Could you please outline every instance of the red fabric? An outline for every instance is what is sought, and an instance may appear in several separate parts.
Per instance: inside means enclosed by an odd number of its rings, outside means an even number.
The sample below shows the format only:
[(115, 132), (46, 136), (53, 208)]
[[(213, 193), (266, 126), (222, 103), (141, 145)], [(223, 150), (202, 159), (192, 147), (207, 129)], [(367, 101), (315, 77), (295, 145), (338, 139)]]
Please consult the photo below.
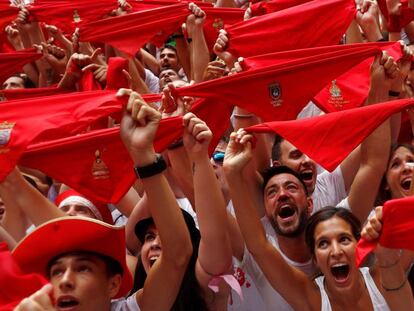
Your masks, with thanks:
[(311, 0), (271, 0), (269, 1), (262, 1), (252, 4), (250, 8), (251, 8), (252, 12), (252, 16), (259, 16), (283, 10), (292, 7), (303, 4), (310, 1)]
[(393, 114), (402, 110), (410, 106), (414, 105), (414, 100), (397, 100), (343, 111), (324, 115), (316, 117), (290, 121), (264, 123), (247, 128), (247, 132), (262, 133), (277, 133), (290, 142), (327, 170), (332, 172), (349, 154), (353, 150), (375, 129)]
[[(314, 97), (313, 101), (325, 112), (331, 112), (344, 110), (361, 106), (365, 101), (368, 95), (370, 84), (370, 68), (373, 61), (373, 57), (370, 57), (335, 79), (335, 81), (332, 81)], [(381, 49), (385, 50), (391, 56), (397, 61), (402, 58), (400, 42), (390, 43), (381, 44)]]
[(12, 53), (0, 53), (0, 79), (1, 83), (2, 83), (13, 74), (17, 72), (22, 71), (23, 66), (26, 64), (36, 60), (42, 57), (42, 54), (34, 52), (34, 49), (30, 49), (26, 50), (17, 51)]
[(414, 238), (414, 197), (406, 197), (406, 198), (391, 200), (384, 203), (383, 210), (383, 217), (382, 222), (383, 226), (381, 234), (378, 241), (373, 241), (369, 242), (362, 238), (358, 242), (356, 250), (356, 262), (357, 266), (360, 266), (366, 256), (376, 248), (377, 243), (387, 248), (400, 249), (405, 249), (414, 251), (414, 246), (413, 242)]
[(128, 71), (128, 60), (124, 58), (120, 57), (110, 57), (108, 63), (107, 78), (106, 89), (118, 90), (120, 88), (129, 88), (129, 84), (126, 77), (122, 71), (124, 70)]
[(4, 1), (0, 2), (0, 29), (3, 31), (5, 27), (9, 24), (16, 18), (19, 11), (19, 9), (15, 7), (11, 7), (9, 1)]
[(0, 285), (1, 288), (0, 293), (0, 310), (12, 310), (23, 299), (31, 295), (49, 282), (44, 277), (39, 274), (24, 274), (10, 253), (7, 249), (6, 243), (2, 243), (0, 243)]
[(315, 0), (310, 2), (280, 11), (241, 22), (225, 28), (229, 37), (229, 44), (227, 50), (237, 57), (241, 56), (245, 57), (281, 51), (320, 46), (337, 44), (353, 19), (356, 11), (354, 0)]
[(95, 80), (93, 73), (91, 70), (85, 70), (87, 71), (83, 71), (81, 76), (79, 80), (79, 91), (91, 91), (102, 90), (102, 86), (99, 83), (99, 82)]
[[(118, 127), (90, 132), (62, 139), (30, 146), (23, 156), (19, 163), (25, 166), (38, 169), (57, 180), (66, 184), (92, 200), (104, 202), (116, 203), (125, 195), (136, 179), (133, 169), (134, 165), (120, 138)], [(182, 118), (176, 117), (162, 120), (156, 136), (154, 145), (157, 152), (161, 152), (171, 143), (182, 136), (183, 126)], [(93, 172), (102, 171), (108, 172), (99, 178), (94, 177)]]
[(33, 97), (48, 96), (61, 94), (68, 93), (68, 91), (67, 90), (55, 87), (46, 87), (42, 88), (36, 88), (20, 89), (0, 90), (0, 101), (3, 97), (6, 100), (14, 100), (31, 98)]
[(3, 102), (0, 106), (0, 114), (3, 120), (0, 124), (0, 180), (3, 180), (14, 167), (21, 155), (29, 144), (47, 140), (56, 139), (81, 132), (87, 128), (91, 123), (100, 118), (109, 115), (114, 112), (120, 111), (122, 106), (126, 99), (116, 99), (114, 91), (98, 91), (96, 92), (83, 92), (44, 97), (40, 97), (22, 100), (10, 101)]
[[(277, 60), (278, 53), (273, 53), (275, 65), (271, 66), (271, 59), (269, 65), (263, 68), (253, 69), (233, 75), (180, 88), (176, 90), (177, 94), (208, 98), (238, 106), (255, 114), (266, 121), (295, 119), (297, 115), (314, 95), (331, 80), (368, 57), (374, 55), (380, 50), (376, 47), (362, 45), (357, 48), (353, 47), (348, 49), (343, 47), (331, 46), (331, 53), (326, 53), (321, 58), (318, 50), (308, 53), (313, 56), (286, 61), (282, 63)], [(302, 51), (291, 51), (292, 55), (305, 53)]]
[[(400, 8), (401, 13), (399, 17), (398, 29), (388, 29), (389, 31), (393, 30), (394, 31), (400, 32), (401, 28), (406, 26), (408, 24), (413, 20), (414, 20), (414, 11), (410, 8), (408, 6), (408, 1), (406, 0), (400, 0), (401, 6), (401, 10)], [(391, 26), (390, 22), (390, 18), (386, 3), (386, 0), (378, 0), (378, 4), (380, 9), (388, 24), (388, 26)]]
[[(165, 6), (111, 18), (86, 24), (80, 27), (80, 37), (82, 41), (101, 42), (105, 42), (130, 55), (134, 55), (144, 44), (150, 41), (159, 46), (163, 44), (169, 35), (180, 29), (181, 25), (190, 13), (187, 3), (180, 3), (175, 5)], [(241, 20), (243, 16), (243, 10), (237, 9), (203, 7), (207, 15), (205, 25), (206, 40), (211, 48), (217, 37), (218, 30), (222, 28), (224, 24), (231, 24)]]

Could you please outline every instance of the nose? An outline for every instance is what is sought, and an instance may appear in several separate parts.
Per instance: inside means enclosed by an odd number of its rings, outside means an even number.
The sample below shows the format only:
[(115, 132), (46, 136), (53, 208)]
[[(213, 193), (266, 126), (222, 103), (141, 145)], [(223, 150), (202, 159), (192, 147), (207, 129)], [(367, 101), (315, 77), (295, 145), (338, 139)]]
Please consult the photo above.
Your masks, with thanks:
[(60, 278), (59, 285), (60, 290), (63, 292), (67, 291), (72, 290), (75, 288), (75, 277), (72, 270), (70, 269), (66, 269), (62, 277)]
[(341, 257), (343, 253), (343, 251), (339, 243), (335, 241), (331, 243), (331, 256), (335, 258)]
[(158, 235), (153, 239), (153, 241), (151, 243), (151, 250), (158, 250), (162, 247), (159, 246), (161, 245), (160, 243), (160, 239)]
[(68, 216), (76, 216), (77, 214), (76, 209), (75, 211), (75, 206), (71, 205), (67, 211), (66, 214)]
[(414, 163), (412, 162), (404, 161), (403, 170), (403, 172), (412, 172)]
[(286, 201), (289, 197), (289, 192), (285, 189), (282, 187), (278, 190), (278, 196), (277, 198), (279, 202), (281, 202)]

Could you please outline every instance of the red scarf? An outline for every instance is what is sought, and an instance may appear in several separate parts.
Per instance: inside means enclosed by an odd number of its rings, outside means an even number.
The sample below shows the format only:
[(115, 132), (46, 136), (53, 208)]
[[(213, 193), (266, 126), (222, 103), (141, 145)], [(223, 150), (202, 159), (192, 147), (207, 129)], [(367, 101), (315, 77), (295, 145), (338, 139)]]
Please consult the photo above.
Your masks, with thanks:
[(414, 104), (414, 100), (407, 99), (387, 102), (359, 108), (356, 108), (315, 117), (290, 121), (265, 123), (253, 126), (246, 129), (248, 132), (261, 133), (276, 133), (283, 137), (327, 170), (332, 172), (368, 135), (394, 113), (398, 112)]
[(252, 16), (259, 16), (279, 11), (309, 2), (311, 0), (272, 0), (268, 1), (262, 1), (255, 3), (250, 6), (252, 12)]
[(0, 101), (3, 97), (6, 100), (13, 100), (24, 99), (43, 96), (48, 96), (61, 94), (68, 93), (68, 91), (67, 90), (55, 87), (46, 87), (42, 88), (34, 88), (20, 89), (0, 90)]
[(356, 262), (357, 266), (360, 266), (366, 256), (376, 248), (377, 243), (388, 248), (414, 250), (414, 197), (408, 197), (404, 198), (392, 200), (385, 202), (382, 213), (383, 213), (382, 222), (383, 225), (381, 234), (378, 240), (369, 242), (362, 238), (358, 242), (356, 250)]

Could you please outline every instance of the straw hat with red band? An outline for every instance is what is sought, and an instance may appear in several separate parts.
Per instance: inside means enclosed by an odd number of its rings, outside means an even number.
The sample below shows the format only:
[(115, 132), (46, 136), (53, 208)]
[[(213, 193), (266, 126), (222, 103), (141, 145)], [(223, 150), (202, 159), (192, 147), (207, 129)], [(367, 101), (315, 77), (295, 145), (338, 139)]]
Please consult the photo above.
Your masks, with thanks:
[(107, 204), (93, 202), (89, 200), (79, 193), (72, 189), (70, 189), (63, 192), (57, 197), (55, 202), (58, 207), (61, 208), (65, 206), (72, 205), (81, 205), (87, 207), (97, 219), (105, 222), (109, 224), (113, 224), (113, 219), (111, 214), (109, 210), (106, 205)]
[(47, 268), (50, 261), (60, 255), (76, 252), (91, 252), (107, 256), (117, 261), (121, 266), (123, 270), (122, 280), (119, 292), (114, 298), (119, 298), (124, 296), (129, 292), (132, 287), (132, 277), (128, 269), (126, 262), (125, 237), (125, 231), (124, 227), (115, 227), (103, 222), (90, 218), (75, 216), (68, 216), (55, 219), (45, 223), (38, 227), (21, 241), (12, 252), (13, 257), (24, 273), (38, 273), (44, 275), (49, 278)]

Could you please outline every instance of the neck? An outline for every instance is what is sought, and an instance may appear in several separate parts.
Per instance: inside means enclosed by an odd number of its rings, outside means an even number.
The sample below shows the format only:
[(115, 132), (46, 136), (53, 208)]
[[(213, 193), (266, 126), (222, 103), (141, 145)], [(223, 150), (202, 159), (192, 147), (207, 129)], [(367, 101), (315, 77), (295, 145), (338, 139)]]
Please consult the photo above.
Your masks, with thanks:
[(311, 259), (311, 255), (305, 242), (304, 233), (296, 237), (287, 237), (277, 234), (278, 241), (280, 249), (284, 255), (293, 261), (301, 263), (309, 261)]

